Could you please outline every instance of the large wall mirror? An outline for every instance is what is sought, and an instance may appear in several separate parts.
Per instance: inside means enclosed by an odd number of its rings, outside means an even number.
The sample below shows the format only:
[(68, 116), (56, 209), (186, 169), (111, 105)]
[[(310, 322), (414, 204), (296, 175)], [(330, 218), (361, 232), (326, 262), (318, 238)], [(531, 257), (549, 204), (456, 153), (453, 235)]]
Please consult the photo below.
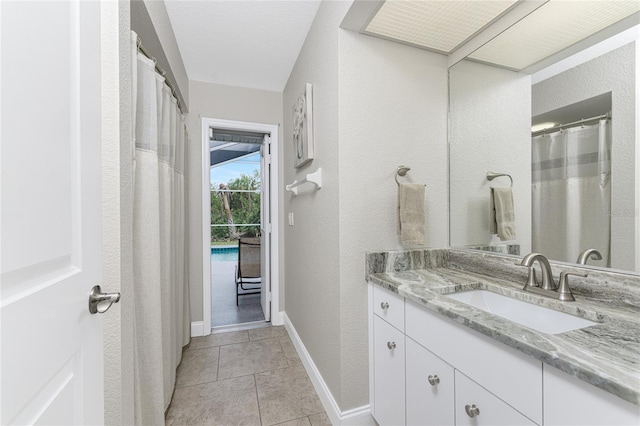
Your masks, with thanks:
[(450, 147), (450, 246), (519, 255), (539, 251), (554, 260), (640, 273), (640, 181), (639, 110), (640, 42), (637, 12), (597, 30), (589, 39), (571, 45), (569, 54), (546, 51), (535, 54), (553, 41), (545, 31), (539, 31), (554, 13), (542, 6), (449, 69), (450, 97), (449, 143)]

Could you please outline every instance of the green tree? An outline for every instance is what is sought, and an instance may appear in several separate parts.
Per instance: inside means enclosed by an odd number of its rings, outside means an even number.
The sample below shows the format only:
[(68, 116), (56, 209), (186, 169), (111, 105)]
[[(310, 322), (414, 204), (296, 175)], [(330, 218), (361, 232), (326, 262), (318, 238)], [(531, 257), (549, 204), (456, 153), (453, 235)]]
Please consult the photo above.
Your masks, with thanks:
[[(211, 224), (226, 224), (226, 221), (222, 199), (213, 184), (210, 189), (210, 198), (211, 202), (210, 215)], [(228, 236), (229, 232), (227, 227), (211, 227), (211, 241), (223, 241), (228, 240)]]
[[(213, 184), (211, 188), (211, 224), (260, 224), (260, 175), (258, 170), (254, 170), (251, 175), (242, 174), (239, 178), (229, 181), (227, 185), (219, 184), (217, 190)], [(227, 241), (236, 239), (241, 235), (249, 235), (254, 236), (259, 233), (259, 226), (226, 226), (222, 227), (212, 227), (212, 241)], [(232, 192), (220, 191), (221, 188), (232, 190), (248, 190), (257, 192)], [(228, 205), (231, 217), (227, 214), (224, 197), (228, 197)]]

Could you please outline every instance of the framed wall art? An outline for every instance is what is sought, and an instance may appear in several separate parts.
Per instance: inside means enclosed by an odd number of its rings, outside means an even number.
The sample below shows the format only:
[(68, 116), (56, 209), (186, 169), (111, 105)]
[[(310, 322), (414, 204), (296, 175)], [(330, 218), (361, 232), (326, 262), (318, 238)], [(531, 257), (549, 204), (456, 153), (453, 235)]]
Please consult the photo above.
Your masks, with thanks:
[(295, 168), (299, 168), (309, 163), (313, 160), (314, 156), (313, 121), (313, 104), (312, 85), (306, 82), (305, 90), (298, 98), (293, 107), (293, 132), (294, 154), (294, 164)]

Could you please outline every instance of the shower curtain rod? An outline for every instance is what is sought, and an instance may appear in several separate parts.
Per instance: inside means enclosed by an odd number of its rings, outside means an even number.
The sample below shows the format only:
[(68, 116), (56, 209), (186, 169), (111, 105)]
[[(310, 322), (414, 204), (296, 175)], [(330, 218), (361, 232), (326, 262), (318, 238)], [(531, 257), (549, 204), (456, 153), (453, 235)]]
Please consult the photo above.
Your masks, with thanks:
[(141, 38), (138, 35), (136, 44), (138, 52), (141, 53), (149, 59), (153, 61), (154, 63), (155, 70), (162, 75), (165, 79), (165, 83), (170, 89), (173, 95), (177, 102), (178, 107), (181, 113), (184, 114), (183, 108), (174, 86), (173, 86), (169, 80), (166, 76), (166, 72), (160, 68), (157, 64), (157, 59), (151, 55), (147, 52), (142, 44)]
[(532, 132), (532, 136), (537, 136), (541, 134), (546, 134), (547, 132), (551, 132), (577, 126), (589, 122), (606, 118), (609, 119), (611, 118), (611, 112), (597, 116), (576, 121), (564, 124), (561, 124), (534, 132)]

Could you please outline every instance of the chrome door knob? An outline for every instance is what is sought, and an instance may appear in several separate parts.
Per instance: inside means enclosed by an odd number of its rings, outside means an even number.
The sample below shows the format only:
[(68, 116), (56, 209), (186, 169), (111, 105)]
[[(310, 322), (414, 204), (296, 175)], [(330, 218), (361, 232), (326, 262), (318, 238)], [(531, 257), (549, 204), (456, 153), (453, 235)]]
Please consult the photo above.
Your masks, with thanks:
[(120, 298), (120, 292), (112, 293), (102, 293), (101, 288), (98, 284), (92, 288), (89, 297), (89, 310), (91, 314), (102, 313), (106, 312), (110, 308), (113, 303), (119, 302)]
[(392, 350), (396, 348), (396, 343), (394, 342), (387, 342), (387, 346), (389, 350)]
[(429, 375), (428, 377), (428, 381), (431, 386), (435, 386), (440, 383), (440, 379), (439, 378), (437, 375)]
[(381, 304), (380, 305), (383, 310), (385, 310), (389, 308), (389, 303), (385, 302), (381, 302)]
[(475, 418), (473, 417), (479, 416), (480, 412), (479, 408), (474, 404), (470, 405), (465, 405), (465, 409), (466, 413), (470, 418)]

